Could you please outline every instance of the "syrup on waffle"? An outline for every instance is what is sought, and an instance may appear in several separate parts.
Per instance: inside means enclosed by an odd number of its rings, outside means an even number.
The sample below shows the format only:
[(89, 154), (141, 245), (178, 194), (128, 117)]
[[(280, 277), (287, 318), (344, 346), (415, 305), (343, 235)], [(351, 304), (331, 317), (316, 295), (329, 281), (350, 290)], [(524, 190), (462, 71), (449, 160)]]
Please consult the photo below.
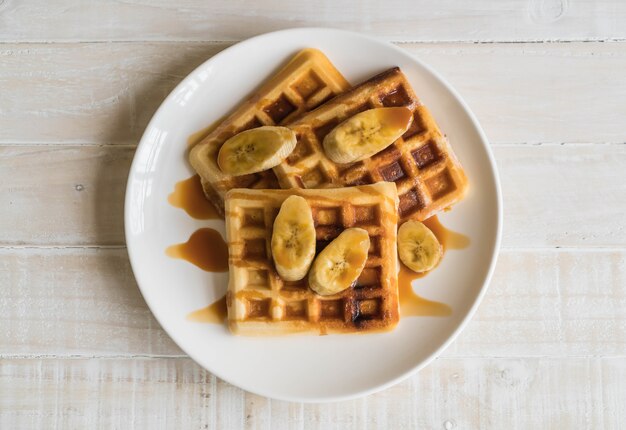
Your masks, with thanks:
[(217, 155), (223, 143), (231, 137), (245, 130), (265, 125), (284, 125), (315, 108), (336, 95), (346, 91), (350, 85), (323, 53), (315, 49), (303, 49), (290, 62), (260, 88), (251, 98), (242, 104), (207, 136), (190, 151), (189, 159), (192, 166), (201, 177), (205, 194), (215, 205), (219, 211), (223, 213), (223, 199), (226, 192), (234, 188), (280, 188), (273, 170), (235, 177), (222, 173), (217, 164)]
[[(274, 190), (233, 189), (226, 196), (226, 228), (229, 251), (229, 282), (227, 298), (229, 328), (233, 333), (243, 335), (279, 335), (302, 332), (335, 333), (382, 331), (392, 329), (399, 320), (396, 247), (397, 213), (398, 199), (394, 183), (381, 182), (376, 184), (337, 189), (306, 190), (302, 189)], [(292, 194), (303, 196), (311, 207), (316, 230), (317, 253), (346, 228), (359, 227), (368, 231), (371, 243), (365, 267), (354, 286), (335, 295), (319, 296), (308, 287), (306, 276), (302, 281), (284, 282), (277, 273), (271, 258), (271, 240), (273, 223), (283, 201)]]
[[(396, 183), (399, 197), (399, 214), (401, 222), (411, 217), (421, 221), (450, 206), (462, 198), (467, 188), (467, 178), (452, 149), (428, 111), (419, 101), (404, 74), (396, 67), (382, 73), (327, 102), (289, 125), (298, 137), (298, 143), (290, 156), (274, 169), (282, 188), (331, 188), (387, 181)], [(404, 135), (391, 145), (369, 159), (350, 164), (336, 164), (325, 156), (322, 144), (324, 138), (335, 126), (357, 113), (374, 108), (404, 105), (413, 111), (414, 118), (411, 126)]]

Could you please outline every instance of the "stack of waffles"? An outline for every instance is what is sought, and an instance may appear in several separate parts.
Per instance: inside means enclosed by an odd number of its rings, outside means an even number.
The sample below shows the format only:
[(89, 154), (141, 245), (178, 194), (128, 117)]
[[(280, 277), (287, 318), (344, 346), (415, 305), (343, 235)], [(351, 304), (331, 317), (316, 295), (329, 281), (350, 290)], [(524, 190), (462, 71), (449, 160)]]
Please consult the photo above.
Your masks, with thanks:
[[(451, 206), (462, 198), (467, 188), (467, 178), (449, 143), (424, 105), (420, 102), (400, 68), (392, 68), (352, 88), (334, 66), (319, 50), (307, 49), (300, 52), (282, 69), (190, 151), (190, 162), (201, 178), (205, 194), (225, 216), (229, 252), (230, 278), (227, 298), (229, 327), (233, 333), (247, 335), (284, 334), (302, 332), (335, 333), (390, 330), (399, 320), (397, 280), (396, 235), (398, 224), (410, 219), (423, 220)], [(283, 281), (276, 271), (272, 262), (270, 242), (274, 220), (283, 200), (294, 194), (303, 197), (312, 209), (317, 241), (317, 253), (345, 229), (358, 226), (370, 234), (370, 247), (365, 267), (353, 287), (335, 295), (321, 296), (309, 289), (306, 278), (296, 282)], [(336, 164), (326, 156), (322, 143), (326, 135), (339, 124), (356, 114), (372, 108), (401, 106), (410, 109), (413, 115), (412, 125), (399, 139), (372, 157), (350, 164)], [(298, 139), (295, 148), (287, 158), (271, 170), (240, 176), (230, 176), (221, 171), (217, 163), (217, 155), (224, 142), (240, 132), (263, 125), (280, 125), (292, 129)]]

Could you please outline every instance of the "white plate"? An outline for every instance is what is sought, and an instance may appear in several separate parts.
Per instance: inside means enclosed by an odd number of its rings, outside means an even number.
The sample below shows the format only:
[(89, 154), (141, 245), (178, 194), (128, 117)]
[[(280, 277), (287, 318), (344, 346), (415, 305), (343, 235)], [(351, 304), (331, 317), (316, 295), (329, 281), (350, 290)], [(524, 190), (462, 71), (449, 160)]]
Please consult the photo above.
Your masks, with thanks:
[[(234, 45), (208, 60), (184, 79), (162, 104), (145, 131), (134, 158), (126, 191), (125, 212), (126, 239), (132, 267), (145, 300), (161, 325), (178, 345), (195, 361), (223, 380), (249, 391), (272, 398), (297, 401), (322, 401), (346, 399), (374, 392), (398, 382), (427, 364), (451, 342), (470, 318), (485, 291), (494, 267), (501, 233), (501, 197), (495, 164), (486, 139), (476, 120), (458, 94), (433, 71), (400, 48), (356, 33), (325, 29), (296, 29), (265, 34)], [(448, 252), (439, 267), (428, 276), (415, 282), (414, 289), (420, 296), (449, 304), (454, 311), (451, 317), (403, 317), (395, 330), (384, 334), (314, 336), (292, 336), (280, 338), (248, 338), (231, 336), (225, 326), (190, 322), (185, 318), (190, 312), (206, 306), (225, 293), (228, 275), (207, 273), (184, 261), (166, 257), (164, 250), (170, 245), (186, 241), (197, 228), (208, 226), (224, 232), (223, 221), (199, 221), (167, 203), (167, 198), (177, 182), (194, 174), (186, 159), (186, 141), (189, 135), (211, 124), (242, 101), (257, 86), (300, 49), (312, 46), (323, 51), (351, 83), (355, 84), (393, 66), (400, 66), (423, 102), (428, 106), (447, 136), (466, 170), (470, 181), (470, 192), (464, 200), (439, 218), (445, 226), (470, 237), (471, 245), (464, 250)]]

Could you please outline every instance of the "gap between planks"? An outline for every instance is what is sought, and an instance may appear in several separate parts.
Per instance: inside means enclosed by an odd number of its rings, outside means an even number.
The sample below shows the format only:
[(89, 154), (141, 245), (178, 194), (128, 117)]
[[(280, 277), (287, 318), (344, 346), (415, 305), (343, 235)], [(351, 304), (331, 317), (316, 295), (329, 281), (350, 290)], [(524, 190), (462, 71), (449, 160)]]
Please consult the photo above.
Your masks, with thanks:
[[(446, 44), (479, 45), (502, 44), (532, 44), (536, 45), (545, 44), (590, 43), (622, 43), (626, 42), (626, 38), (556, 38), (534, 39), (514, 39), (510, 40), (504, 39), (483, 40), (477, 39), (423, 39), (407, 40), (387, 38), (380, 36), (376, 36), (376, 38), (395, 45)], [(262, 35), (267, 33), (260, 33), (260, 34), (241, 39), (187, 39), (183, 38), (166, 40), (162, 39), (127, 39), (121, 40), (107, 39), (63, 39), (53, 40), (39, 39), (17, 40), (6, 39), (0, 41), (0, 47), (5, 44), (17, 45), (38, 44), (46, 45), (65, 44), (176, 44), (184, 43), (187, 44), (197, 44), (234, 45), (254, 37)], [(283, 30), (294, 29), (292, 28), (286, 28)]]
[[(73, 360), (77, 361), (84, 360), (109, 360), (107, 361), (120, 360), (128, 361), (135, 360), (150, 361), (185, 360), (194, 360), (186, 354), (172, 355), (128, 354), (128, 355), (116, 354), (107, 355), (79, 354), (0, 354), (0, 359), (7, 360)], [(618, 354), (560, 355), (554, 355), (538, 354), (536, 355), (526, 354), (508, 356), (504, 355), (458, 355), (450, 356), (440, 355), (434, 358), (429, 364), (439, 360), (446, 361), (474, 360), (478, 361), (485, 360), (522, 360), (526, 359), (533, 360), (593, 359), (626, 359), (626, 355)]]
[[(61, 41), (98, 41), (106, 43), (113, 40), (152, 41), (156, 40), (175, 41), (213, 40), (236, 41), (287, 28), (327, 27), (354, 31), (388, 40), (407, 41), (438, 41), (493, 42), (590, 41), (623, 40), (626, 36), (622, 23), (626, 14), (626, 6), (618, 0), (600, 0), (593, 2), (557, 0), (508, 0), (497, 2), (482, 0), (472, 2), (472, 8), (459, 6), (459, 2), (412, 2), (409, 8), (405, 0), (392, 0), (384, 2), (354, 0), (343, 2), (281, 2), (274, 0), (255, 2), (253, 8), (243, 6), (241, 2), (215, 0), (209, 3), (198, 0), (187, 0), (183, 2), (168, 2), (163, 0), (110, 2), (89, 2), (77, 8), (75, 0), (59, 0), (55, 2), (36, 0), (23, 0), (19, 2), (7, 0), (0, 3), (4, 32), (0, 37), (17, 41), (40, 40), (48, 42)], [(27, 24), (36, 21), (36, 26)]]
[[(626, 252), (626, 246), (573, 247), (563, 246), (546, 247), (544, 246), (531, 247), (501, 246), (499, 252), (524, 253), (551, 252), (564, 252), (562, 253), (579, 252), (585, 253), (594, 252)], [(0, 250), (10, 251), (13, 250), (19, 251), (26, 250), (38, 251), (71, 250), (126, 250), (128, 246), (122, 245), (10, 245), (0, 244)]]
[[(35, 146), (39, 147), (70, 148), (74, 147), (78, 148), (85, 147), (111, 147), (132, 149), (137, 148), (139, 143), (118, 143), (114, 141), (110, 142), (94, 142), (90, 141), (80, 142), (70, 142), (66, 143), (60, 142), (25, 141), (21, 142), (4, 141), (0, 140), (0, 147), (22, 147)], [(572, 141), (556, 142), (547, 142), (489, 142), (489, 147), (536, 146), (613, 146), (626, 145), (626, 142), (622, 141), (588, 142), (576, 142)]]

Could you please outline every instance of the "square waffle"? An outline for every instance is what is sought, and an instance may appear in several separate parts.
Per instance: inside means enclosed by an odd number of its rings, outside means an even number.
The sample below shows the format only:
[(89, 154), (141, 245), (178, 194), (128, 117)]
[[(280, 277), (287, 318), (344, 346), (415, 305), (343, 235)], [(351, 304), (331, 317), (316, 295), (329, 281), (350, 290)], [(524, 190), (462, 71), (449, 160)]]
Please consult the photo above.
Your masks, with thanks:
[[(396, 182), (399, 198), (399, 214), (401, 221), (412, 218), (422, 221), (462, 199), (467, 187), (467, 178), (452, 149), (428, 111), (419, 101), (403, 73), (397, 66), (370, 79), (305, 115), (288, 126), (296, 133), (298, 140), (296, 147), (289, 157), (274, 169), (282, 188), (330, 188), (374, 183), (380, 181)], [(414, 119), (411, 126), (403, 136), (384, 150), (368, 159), (350, 164), (336, 164), (325, 156), (322, 144), (324, 137), (337, 125), (355, 114), (369, 109), (404, 105), (413, 111)]]
[[(394, 184), (382, 182), (377, 184), (339, 189), (317, 189), (265, 190), (235, 189), (226, 194), (226, 229), (229, 252), (229, 281), (227, 299), (229, 328), (233, 333), (243, 335), (278, 335), (302, 332), (314, 332), (319, 334), (361, 332), (389, 330), (399, 321), (396, 248), (397, 212), (397, 192)], [(320, 296), (308, 288), (307, 275), (302, 281), (290, 282), (283, 281), (275, 270), (271, 255), (271, 239), (274, 220), (283, 201), (292, 194), (304, 197), (311, 207), (316, 231), (317, 253), (344, 230), (351, 227), (359, 227), (368, 231), (371, 243), (365, 267), (354, 286), (334, 295)]]
[(225, 174), (217, 166), (217, 155), (224, 142), (231, 137), (245, 130), (265, 125), (284, 125), (340, 93), (346, 91), (350, 85), (323, 53), (315, 49), (303, 49), (274, 76), (264, 84), (245, 102), (241, 105), (190, 151), (189, 160), (192, 166), (200, 176), (206, 196), (213, 202), (219, 211), (223, 212), (223, 201), (226, 191), (235, 188), (279, 188), (278, 180), (272, 170), (236, 177)]

